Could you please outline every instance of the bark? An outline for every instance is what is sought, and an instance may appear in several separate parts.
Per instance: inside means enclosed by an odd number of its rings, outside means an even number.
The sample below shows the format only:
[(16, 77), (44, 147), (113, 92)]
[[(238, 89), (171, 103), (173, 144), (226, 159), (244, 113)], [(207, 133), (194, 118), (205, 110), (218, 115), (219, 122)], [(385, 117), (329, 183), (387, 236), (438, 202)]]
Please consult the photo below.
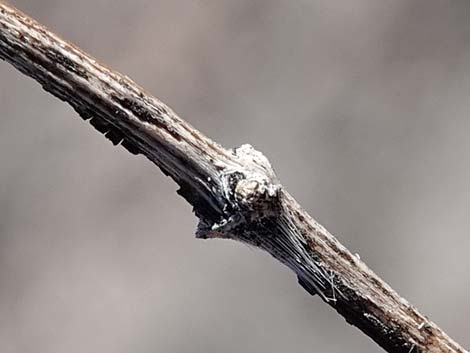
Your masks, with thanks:
[(396, 353), (423, 352), (466, 352), (431, 320), (420, 313), (334, 238), (328, 231), (308, 215), (280, 184), (269, 162), (261, 153), (246, 145), (233, 149), (225, 149), (202, 134), (177, 116), (171, 109), (123, 75), (109, 69), (76, 47), (60, 38), (32, 19), (0, 0), (0, 57), (40, 83), (45, 90), (71, 105), (84, 120), (88, 121), (114, 144), (122, 146), (132, 153), (145, 155), (180, 186), (179, 193), (192, 205), (199, 222), (196, 234), (198, 238), (228, 238), (244, 242), (261, 248), (286, 265), (297, 275), (299, 283), (311, 294), (316, 294), (349, 322), (360, 329), (387, 351)]

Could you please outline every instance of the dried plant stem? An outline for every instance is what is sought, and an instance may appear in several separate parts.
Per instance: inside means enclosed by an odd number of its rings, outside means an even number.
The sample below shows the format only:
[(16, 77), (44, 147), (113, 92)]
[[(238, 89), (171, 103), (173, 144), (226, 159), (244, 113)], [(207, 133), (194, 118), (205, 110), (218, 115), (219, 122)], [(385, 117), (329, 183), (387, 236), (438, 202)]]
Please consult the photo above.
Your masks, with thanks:
[(40, 83), (44, 89), (72, 106), (84, 120), (88, 121), (115, 144), (120, 144), (132, 153), (145, 155), (180, 186), (179, 193), (192, 205), (199, 220), (197, 238), (230, 238), (254, 245), (268, 252), (295, 272), (301, 285), (312, 294), (317, 294), (351, 324), (356, 326), (389, 352), (465, 352), (465, 350), (400, 296), (304, 211), (279, 183), (267, 159), (247, 144), (229, 151), (203, 135), (177, 116), (172, 110), (138, 86), (128, 78), (106, 67), (76, 47), (60, 38), (32, 19), (0, 0), (0, 57)]

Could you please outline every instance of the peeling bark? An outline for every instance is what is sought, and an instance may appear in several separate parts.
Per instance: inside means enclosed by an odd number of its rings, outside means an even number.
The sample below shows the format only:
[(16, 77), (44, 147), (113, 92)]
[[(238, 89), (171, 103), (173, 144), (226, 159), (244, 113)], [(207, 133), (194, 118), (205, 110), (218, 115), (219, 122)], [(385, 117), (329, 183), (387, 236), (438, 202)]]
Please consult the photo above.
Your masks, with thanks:
[(0, 57), (40, 83), (45, 90), (71, 105), (84, 120), (88, 121), (114, 144), (122, 146), (134, 154), (143, 154), (181, 187), (178, 191), (194, 208), (194, 212), (200, 220), (196, 234), (198, 238), (228, 238), (244, 242), (263, 249), (290, 268), (297, 275), (299, 283), (311, 294), (318, 294), (321, 299), (332, 307), (350, 323), (360, 329), (387, 351), (397, 353), (424, 352), (467, 352), (437, 326), (420, 313), (334, 238), (328, 231), (308, 215), (280, 184), (269, 162), (261, 153), (246, 145), (233, 149), (226, 149), (206, 137), (180, 118), (168, 107), (145, 91), (125, 76), (109, 69), (76, 47), (60, 38), (35, 21), (0, 0)]

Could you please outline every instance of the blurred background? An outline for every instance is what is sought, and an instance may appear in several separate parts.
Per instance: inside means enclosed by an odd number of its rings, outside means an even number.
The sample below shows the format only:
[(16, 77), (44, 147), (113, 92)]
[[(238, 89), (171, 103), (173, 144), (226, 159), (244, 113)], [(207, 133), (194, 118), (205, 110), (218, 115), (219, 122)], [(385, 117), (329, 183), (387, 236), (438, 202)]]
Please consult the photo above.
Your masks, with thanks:
[[(230, 0), (10, 0), (12, 4), (112, 67), (129, 76), (172, 107), (182, 117), (227, 148), (249, 142), (268, 156), (285, 186), (309, 212), (399, 292), (464, 346), (470, 347), (470, 256), (470, 138), (470, 1), (420, 0), (416, 1)], [(0, 351), (4, 353), (72, 353), (95, 352), (118, 353), (182, 352), (187, 353), (252, 352), (379, 352), (379, 347), (324, 304), (297, 285), (295, 275), (266, 254), (231, 241), (194, 239), (196, 220), (186, 202), (175, 194), (176, 185), (143, 157), (134, 157), (120, 147), (115, 147), (65, 105), (5, 63), (0, 62)]]

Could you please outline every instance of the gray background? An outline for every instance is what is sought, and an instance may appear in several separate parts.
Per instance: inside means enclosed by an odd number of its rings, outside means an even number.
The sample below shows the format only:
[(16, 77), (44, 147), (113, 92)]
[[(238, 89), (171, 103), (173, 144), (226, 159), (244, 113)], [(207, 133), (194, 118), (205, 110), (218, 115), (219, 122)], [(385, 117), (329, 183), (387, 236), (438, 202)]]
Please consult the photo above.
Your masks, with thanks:
[[(469, 210), (470, 200), (470, 1), (425, 0), (296, 1), (54, 0), (16, 0), (12, 3), (115, 69), (125, 73), (172, 107), (179, 115), (226, 147), (248, 142), (267, 154), (286, 188), (314, 216), (390, 284), (463, 345), (470, 346)], [(144, 158), (132, 156), (122, 148), (116, 148), (66, 106), (5, 63), (0, 63), (0, 345), (1, 353), (23, 353), (278, 352), (377, 352), (381, 349), (316, 298), (310, 297), (296, 282), (294, 275), (267, 255), (231, 241), (201, 241), (193, 238), (196, 221), (189, 207), (175, 192), (177, 186)]]

